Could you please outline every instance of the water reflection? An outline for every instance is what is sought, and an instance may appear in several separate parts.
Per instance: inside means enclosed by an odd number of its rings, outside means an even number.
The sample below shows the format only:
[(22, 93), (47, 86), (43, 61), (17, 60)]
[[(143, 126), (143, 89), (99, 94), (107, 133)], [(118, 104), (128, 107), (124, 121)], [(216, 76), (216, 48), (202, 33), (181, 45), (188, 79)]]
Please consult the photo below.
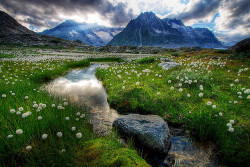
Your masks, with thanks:
[(96, 68), (101, 65), (95, 64), (87, 68), (83, 69), (76, 69), (69, 72), (66, 76), (58, 78), (53, 81), (46, 86), (47, 90), (52, 93), (62, 96), (66, 95), (69, 97), (70, 101), (85, 106), (90, 113), (90, 120), (92, 125), (95, 132), (99, 134), (105, 134), (109, 133), (112, 128), (112, 124), (114, 120), (118, 117), (117, 111), (110, 109), (107, 100), (107, 95), (103, 87), (101, 82), (95, 77), (95, 72)]
[(173, 166), (179, 166), (188, 167), (192, 166), (207, 167), (213, 167), (218, 166), (218, 161), (214, 154), (215, 146), (212, 142), (200, 143), (188, 136), (177, 136), (171, 138), (171, 148), (169, 152), (169, 154), (173, 156), (175, 160), (175, 165)]

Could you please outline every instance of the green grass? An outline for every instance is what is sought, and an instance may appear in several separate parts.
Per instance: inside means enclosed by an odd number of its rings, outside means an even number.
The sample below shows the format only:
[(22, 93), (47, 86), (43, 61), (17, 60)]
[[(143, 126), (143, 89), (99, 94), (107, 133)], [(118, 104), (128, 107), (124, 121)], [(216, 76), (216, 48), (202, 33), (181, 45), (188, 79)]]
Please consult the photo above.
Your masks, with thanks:
[[(46, 91), (41, 88), (43, 83), (65, 73), (69, 68), (87, 66), (90, 62), (87, 60), (76, 61), (63, 59), (59, 60), (47, 60), (39, 61), (0, 61), (1, 72), (0, 79), (0, 155), (0, 162), (1, 166), (88, 166), (92, 164), (84, 156), (78, 157), (79, 154), (83, 149), (87, 155), (89, 151), (85, 149), (85, 142), (98, 141), (98, 137), (93, 133), (92, 126), (89, 125), (88, 115), (84, 109), (70, 102), (67, 97), (55, 97), (51, 95)], [(119, 167), (119, 163), (128, 162), (122, 160), (132, 156), (136, 159), (145, 164), (145, 161), (138, 156), (130, 147), (124, 151), (119, 151), (125, 149), (123, 145), (117, 143), (117, 138), (109, 138), (101, 139), (109, 144), (110, 150), (116, 149), (119, 150), (118, 154), (112, 156), (116, 158)], [(101, 158), (94, 161), (101, 166), (107, 163)], [(75, 134), (81, 132), (82, 138), (78, 139)], [(87, 115), (83, 118), (79, 118), (78, 113)], [(22, 130), (23, 134), (15, 134), (18, 129)], [(48, 134), (47, 139), (42, 139), (42, 134)], [(63, 135), (60, 139), (57, 135), (58, 132), (62, 132)], [(41, 105), (44, 104), (40, 109), (33, 104)], [(58, 109), (58, 105), (64, 107), (64, 109)], [(27, 146), (32, 146), (31, 150), (26, 149)], [(76, 127), (75, 131), (70, 130), (72, 127)], [(13, 138), (8, 138), (8, 135), (13, 135)], [(20, 107), (24, 109), (18, 113)], [(104, 152), (109, 150), (103, 150), (103, 154), (108, 155)], [(12, 108), (15, 112), (11, 113)], [(23, 118), (29, 112), (28, 116)], [(41, 115), (42, 119), (38, 120)], [(55, 103), (55, 107), (51, 106)], [(69, 116), (69, 120), (65, 119)], [(112, 162), (114, 165), (116, 162)]]
[[(158, 65), (160, 61), (147, 64), (126, 64), (111, 66), (106, 69), (98, 69), (96, 73), (97, 77), (101, 79), (108, 93), (108, 100), (111, 106), (121, 112), (131, 112), (156, 114), (166, 118), (170, 121), (182, 123), (194, 135), (201, 140), (212, 140), (218, 147), (225, 164), (229, 164), (233, 166), (246, 166), (249, 162), (249, 94), (243, 92), (249, 89), (249, 79), (250, 73), (248, 69), (250, 64), (249, 61), (243, 61), (225, 59), (219, 58), (210, 60), (205, 57), (185, 56), (174, 58), (178, 62), (182, 62), (182, 67), (165, 71), (161, 69)], [(235, 122), (232, 126), (235, 129), (233, 133), (228, 131), (229, 129), (226, 124), (231, 120)], [(149, 68), (149, 73), (142, 71)], [(203, 97), (199, 97), (199, 93), (203, 93)], [(203, 90), (200, 90), (200, 85), (203, 85)], [(208, 102), (212, 102), (212, 105), (207, 105)], [(236, 93), (241, 91), (242, 95)], [(239, 78), (239, 82), (234, 81)], [(174, 90), (169, 89), (173, 86)], [(193, 82), (188, 84), (189, 80)], [(190, 97), (186, 96), (190, 93)], [(237, 104), (233, 103), (237, 100)], [(234, 84), (234, 86), (229, 85)], [(242, 98), (237, 97), (242, 96)]]
[(11, 58), (16, 57), (12, 54), (0, 54), (0, 58)]

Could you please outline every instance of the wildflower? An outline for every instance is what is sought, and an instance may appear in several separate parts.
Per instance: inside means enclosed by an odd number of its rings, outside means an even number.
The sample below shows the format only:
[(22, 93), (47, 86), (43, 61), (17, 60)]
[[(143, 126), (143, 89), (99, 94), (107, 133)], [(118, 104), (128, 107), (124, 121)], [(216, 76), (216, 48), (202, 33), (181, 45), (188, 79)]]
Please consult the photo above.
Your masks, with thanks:
[(234, 128), (230, 127), (229, 127), (228, 131), (232, 133), (234, 132)]
[(234, 104), (238, 104), (238, 101), (234, 101)]
[(80, 132), (76, 134), (76, 136), (78, 139), (82, 138), (82, 134)]
[(41, 106), (42, 108), (46, 108), (46, 104), (42, 104)]
[(7, 136), (8, 139), (13, 137), (13, 135), (11, 134)]
[(23, 107), (21, 107), (17, 110), (22, 111), (23, 111)]
[(202, 97), (203, 95), (203, 93), (199, 93), (199, 97)]
[(66, 117), (65, 120), (69, 120), (69, 117)]
[(42, 116), (38, 116), (38, 120), (41, 120), (42, 118)]
[(122, 86), (122, 89), (125, 89), (125, 86)]
[(188, 94), (187, 93), (187, 97), (190, 97), (192, 95)]
[(74, 119), (77, 121), (79, 121), (79, 118)]
[(194, 80), (194, 83), (197, 83), (197, 80)]
[(220, 116), (224, 115), (220, 112), (219, 115)]
[(230, 120), (230, 123), (233, 124), (235, 123), (234, 120)]
[(160, 92), (157, 92), (157, 95), (160, 95)]
[(171, 80), (168, 80), (168, 83), (171, 83)]
[(211, 105), (213, 106), (211, 107), (215, 109), (216, 107), (216, 105)]
[(86, 117), (85, 116), (85, 114), (83, 114), (79, 117), (82, 118)]
[(47, 134), (43, 134), (42, 137), (43, 140), (47, 139), (48, 135)]
[(230, 87), (233, 87), (234, 85), (235, 84), (230, 84)]
[(76, 115), (79, 116), (82, 114), (79, 112), (77, 112)]
[(66, 106), (68, 105), (68, 102), (64, 102), (63, 105)]
[(180, 87), (179, 92), (182, 92), (184, 90), (181, 88)]
[(55, 106), (55, 104), (52, 104), (51, 107), (54, 108)]
[(76, 130), (76, 127), (72, 127), (71, 130), (74, 131)]
[(26, 101), (28, 98), (28, 96), (23, 97), (25, 98)]
[(2, 98), (6, 98), (6, 94), (2, 94)]
[(17, 133), (18, 135), (23, 133), (23, 130), (21, 129), (17, 129), (16, 131), (16, 135)]
[(172, 86), (171, 85), (170, 90), (174, 90), (174, 87)]
[(62, 153), (66, 151), (67, 150), (63, 149), (61, 151)]
[(248, 94), (247, 99), (250, 99), (250, 95), (249, 96)]
[(32, 149), (32, 145), (31, 147), (30, 145), (26, 147), (26, 150), (29, 151)]
[(227, 123), (226, 126), (231, 127), (232, 127), (232, 124), (231, 123)]
[(139, 85), (139, 82), (136, 82), (136, 85)]
[(239, 79), (236, 79), (235, 82), (239, 82)]
[(57, 135), (58, 137), (62, 137), (63, 133), (62, 135), (62, 132), (58, 132)]
[(12, 93), (13, 96), (15, 96), (15, 93)]
[(15, 109), (11, 109), (10, 112), (11, 113), (15, 113)]
[(37, 108), (38, 106), (39, 105), (35, 104), (34, 103), (33, 108)]
[(212, 103), (213, 102), (209, 101), (208, 100), (207, 105), (211, 106), (209, 105), (212, 105)]

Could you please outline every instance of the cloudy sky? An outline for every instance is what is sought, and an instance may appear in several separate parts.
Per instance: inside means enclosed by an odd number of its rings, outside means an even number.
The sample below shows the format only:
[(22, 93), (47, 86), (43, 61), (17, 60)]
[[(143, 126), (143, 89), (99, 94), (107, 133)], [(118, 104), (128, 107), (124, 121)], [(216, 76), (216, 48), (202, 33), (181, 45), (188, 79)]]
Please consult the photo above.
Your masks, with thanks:
[(229, 42), (238, 41), (245, 38), (250, 37), (250, 5), (249, 0), (0, 0), (0, 9), (6, 12), (13, 17), (20, 23), (25, 26), (36, 31), (42, 31), (42, 30), (54, 27), (66, 19), (72, 19), (80, 22), (97, 23), (102, 25), (119, 27), (120, 26), (126, 26), (129, 21), (137, 17), (142, 12), (151, 11), (155, 13), (158, 17), (163, 18), (168, 17), (181, 19), (184, 23), (186, 25), (194, 27), (206, 27), (213, 31), (217, 38), (225, 42)]

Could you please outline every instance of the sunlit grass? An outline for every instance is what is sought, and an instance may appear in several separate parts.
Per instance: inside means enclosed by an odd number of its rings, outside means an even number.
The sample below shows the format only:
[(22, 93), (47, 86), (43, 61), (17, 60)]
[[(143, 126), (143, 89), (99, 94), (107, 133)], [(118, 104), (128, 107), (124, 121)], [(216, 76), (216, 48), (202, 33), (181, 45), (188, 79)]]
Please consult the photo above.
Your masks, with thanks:
[(249, 61), (228, 60), (224, 54), (221, 58), (211, 59), (215, 56), (205, 56), (203, 57), (184, 54), (174, 58), (176, 62), (182, 64), (182, 68), (176, 68), (168, 70), (163, 70), (158, 65), (161, 61), (154, 62), (142, 61), (142, 64), (130, 63), (112, 66), (106, 69), (98, 69), (96, 74), (102, 81), (108, 93), (108, 100), (112, 107), (121, 112), (128, 112), (151, 113), (164, 117), (169, 121), (178, 122), (184, 124), (187, 129), (201, 140), (211, 140), (215, 142), (219, 148), (219, 152), (224, 157), (225, 163), (245, 166), (249, 160), (249, 102), (250, 98), (249, 79), (250, 74), (249, 69)]
[[(54, 59), (37, 60), (27, 58), (26, 60), (18, 61), (1, 61), (0, 64), (0, 140), (0, 166), (88, 166), (88, 161), (84, 159), (78, 157), (79, 151), (85, 148), (85, 143), (98, 138), (93, 132), (92, 128), (88, 122), (88, 115), (83, 107), (70, 102), (67, 97), (56, 97), (41, 88), (43, 83), (65, 73), (69, 68), (76, 67), (83, 67), (89, 65), (90, 60)], [(117, 138), (112, 137), (104, 139), (111, 144), (109, 144), (110, 149), (115, 148), (123, 148), (124, 146), (117, 143)], [(96, 161), (101, 167), (104, 162), (100, 162), (97, 158)], [(136, 158), (137, 155), (132, 155)]]

